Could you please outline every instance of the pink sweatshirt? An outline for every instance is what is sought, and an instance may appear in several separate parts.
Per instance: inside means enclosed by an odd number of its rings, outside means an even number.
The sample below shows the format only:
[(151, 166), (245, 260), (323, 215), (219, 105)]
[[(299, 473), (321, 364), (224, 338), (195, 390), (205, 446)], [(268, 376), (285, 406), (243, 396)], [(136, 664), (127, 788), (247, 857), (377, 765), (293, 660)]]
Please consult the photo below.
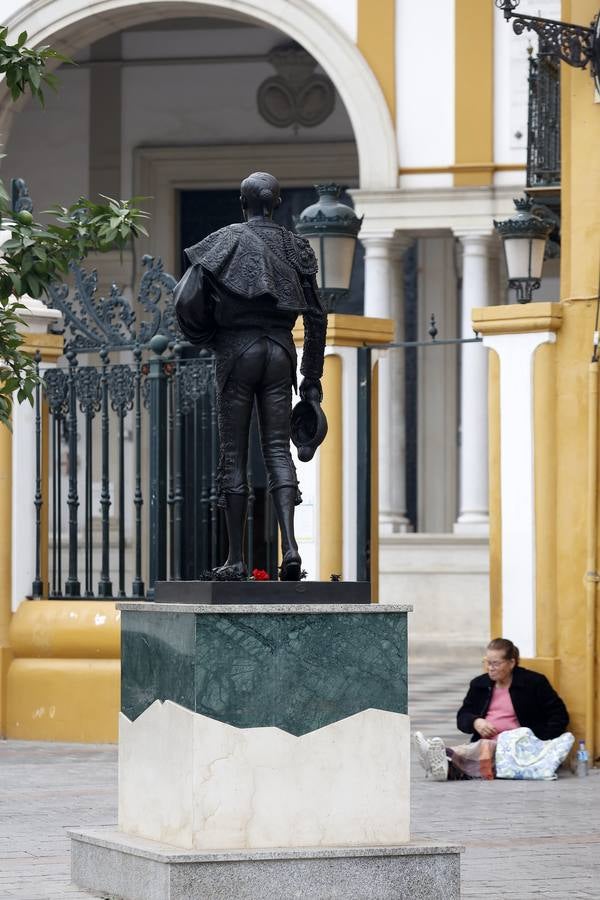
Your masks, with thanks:
[(487, 721), (494, 725), (498, 733), (514, 729), (521, 726), (515, 714), (508, 687), (504, 688), (494, 685), (491, 702), (485, 717)]

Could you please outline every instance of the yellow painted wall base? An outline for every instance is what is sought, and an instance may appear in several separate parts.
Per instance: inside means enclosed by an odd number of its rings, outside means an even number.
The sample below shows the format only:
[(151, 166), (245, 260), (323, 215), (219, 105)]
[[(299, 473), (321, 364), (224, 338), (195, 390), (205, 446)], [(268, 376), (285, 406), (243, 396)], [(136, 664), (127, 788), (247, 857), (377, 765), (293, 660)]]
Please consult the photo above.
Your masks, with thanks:
[(319, 514), (320, 518), (319, 575), (321, 580), (328, 581), (333, 573), (343, 576), (343, 476), (341, 462), (343, 458), (343, 402), (342, 398), (343, 364), (341, 357), (335, 354), (325, 356), (323, 378), (323, 410), (328, 420), (328, 434), (320, 449), (319, 484)]
[(116, 742), (120, 701), (120, 615), (112, 601), (82, 600), (40, 601), (23, 601), (13, 616), (9, 631), (11, 650), (15, 658), (9, 665), (6, 683), (6, 703), (5, 732), (7, 737), (17, 739), (100, 743)]
[(13, 739), (97, 743), (117, 742), (118, 716), (120, 705), (120, 661), (115, 659), (102, 660), (80, 659), (17, 659), (10, 665), (7, 687), (7, 711), (6, 736)]
[(558, 657), (542, 657), (538, 656), (533, 658), (521, 658), (520, 663), (523, 667), (534, 671), (544, 675), (550, 682), (557, 691), (559, 687), (559, 673), (560, 661)]
[(0, 737), (6, 737), (6, 702), (8, 669), (13, 659), (13, 655), (12, 648), (3, 645), (0, 649)]
[(12, 618), (9, 631), (10, 644), (16, 657), (115, 659), (120, 659), (120, 612), (116, 610), (114, 601), (88, 600), (36, 600), (22, 602)]

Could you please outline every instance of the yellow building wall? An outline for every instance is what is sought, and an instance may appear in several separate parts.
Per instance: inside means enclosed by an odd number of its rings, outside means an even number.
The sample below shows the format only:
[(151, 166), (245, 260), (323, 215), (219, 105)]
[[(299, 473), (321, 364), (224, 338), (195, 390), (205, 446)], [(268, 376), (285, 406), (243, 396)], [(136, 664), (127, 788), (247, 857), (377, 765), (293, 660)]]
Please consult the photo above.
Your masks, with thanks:
[(454, 184), (458, 186), (480, 186), (492, 184), (494, 168), (493, 149), (493, 123), (494, 115), (493, 92), (493, 73), (494, 59), (493, 44), (494, 18), (497, 13), (493, 3), (482, 2), (478, 0), (455, 0), (455, 151)]
[(341, 575), (343, 571), (343, 474), (341, 462), (343, 458), (343, 441), (342, 358), (336, 354), (330, 354), (325, 357), (322, 381), (323, 389), (323, 408), (328, 424), (328, 434), (320, 449), (319, 520), (320, 549), (319, 578), (323, 581), (328, 581), (332, 573)]
[[(600, 106), (594, 102), (594, 83), (589, 73), (561, 64), (562, 115), (561, 290), (560, 305), (561, 323), (550, 327), (556, 331), (556, 343), (538, 347), (534, 362), (534, 385), (537, 647), (537, 658), (523, 662), (549, 676), (566, 703), (570, 714), (570, 728), (578, 738), (584, 737), (596, 759), (600, 751), (600, 658), (597, 572), (600, 567), (600, 514), (598, 492), (593, 483), (600, 471), (599, 446), (591, 447), (594, 433), (600, 431), (597, 412), (590, 397), (599, 373), (590, 373), (600, 268)], [(498, 449), (500, 445), (497, 360), (490, 356), (490, 561), (492, 637), (500, 634), (502, 617), (502, 589), (499, 559), (501, 510)], [(598, 14), (597, 0), (565, 0), (562, 10), (562, 19), (586, 25)], [(502, 333), (524, 330), (516, 321), (527, 314), (527, 307), (496, 307), (508, 319)], [(534, 302), (529, 308), (532, 318), (526, 330), (535, 330), (535, 317), (543, 308)], [(494, 315), (489, 307), (485, 315)]]
[(0, 425), (0, 736), (5, 734), (6, 709), (4, 699), (6, 695), (6, 683), (8, 671), (12, 658), (9, 637), (9, 629), (11, 618), (12, 579), (11, 574), (12, 514), (12, 434), (6, 426)]
[[(600, 749), (600, 718), (596, 699), (593, 732), (585, 728), (586, 674), (586, 647), (590, 630), (586, 596), (587, 546), (589, 529), (586, 517), (589, 489), (588, 463), (589, 459), (588, 384), (600, 266), (600, 109), (594, 102), (594, 84), (590, 74), (562, 64), (562, 189), (561, 300), (563, 308), (563, 323), (556, 346), (556, 463), (554, 469), (556, 488), (556, 555), (556, 619), (554, 637), (560, 662), (559, 685), (571, 714), (571, 728)], [(562, 16), (564, 20), (587, 25), (598, 13), (598, 4), (593, 0), (569, 0), (563, 3)], [(599, 655), (596, 646), (593, 667), (596, 695), (600, 678)], [(551, 640), (550, 626), (539, 623), (544, 640)], [(597, 632), (597, 584), (594, 593), (596, 628)], [(541, 573), (550, 578), (549, 561)], [(597, 500), (594, 496), (595, 517), (598, 522)], [(598, 466), (598, 451), (596, 447), (594, 463)]]
[(395, 0), (357, 0), (357, 45), (376, 77), (382, 89), (393, 121), (396, 117), (395, 24)]

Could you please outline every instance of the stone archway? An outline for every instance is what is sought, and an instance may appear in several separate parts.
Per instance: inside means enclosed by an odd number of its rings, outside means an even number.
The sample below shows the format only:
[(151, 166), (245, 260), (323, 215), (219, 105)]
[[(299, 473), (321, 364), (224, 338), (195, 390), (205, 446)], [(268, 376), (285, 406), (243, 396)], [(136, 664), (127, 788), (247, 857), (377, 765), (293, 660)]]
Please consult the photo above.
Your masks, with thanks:
[[(219, 0), (204, 2), (197, 0), (92, 0), (84, 6), (80, 0), (48, 0), (42, 5), (36, 0), (30, 0), (17, 12), (8, 16), (4, 23), (9, 27), (9, 39), (16, 38), (20, 31), (27, 30), (31, 46), (49, 42), (67, 55), (117, 29), (168, 16), (196, 13), (215, 15), (227, 13), (253, 20), (275, 28), (287, 34), (304, 47), (320, 64), (332, 80), (344, 104), (352, 125), (358, 152), (360, 188), (364, 190), (383, 190), (396, 188), (398, 170), (396, 140), (394, 128), (383, 93), (372, 71), (355, 44), (314, 5), (306, 0)], [(5, 141), (10, 123), (10, 105), (0, 83), (0, 126)]]

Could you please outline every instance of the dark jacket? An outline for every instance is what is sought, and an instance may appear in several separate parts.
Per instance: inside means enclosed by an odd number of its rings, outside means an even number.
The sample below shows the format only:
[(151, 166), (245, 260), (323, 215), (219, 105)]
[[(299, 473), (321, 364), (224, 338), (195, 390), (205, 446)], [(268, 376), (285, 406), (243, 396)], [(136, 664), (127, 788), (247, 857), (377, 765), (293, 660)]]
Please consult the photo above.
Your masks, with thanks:
[[(514, 710), (521, 726), (529, 727), (540, 740), (547, 740), (556, 737), (565, 732), (569, 718), (564, 702), (554, 690), (545, 676), (517, 665), (513, 671), (512, 681), (509, 691)], [(477, 740), (481, 737), (474, 729), (473, 724), (476, 718), (485, 718), (491, 700), (494, 683), (486, 673), (472, 680), (467, 694), (457, 715), (457, 726), (462, 732), (473, 735), (472, 740)]]

